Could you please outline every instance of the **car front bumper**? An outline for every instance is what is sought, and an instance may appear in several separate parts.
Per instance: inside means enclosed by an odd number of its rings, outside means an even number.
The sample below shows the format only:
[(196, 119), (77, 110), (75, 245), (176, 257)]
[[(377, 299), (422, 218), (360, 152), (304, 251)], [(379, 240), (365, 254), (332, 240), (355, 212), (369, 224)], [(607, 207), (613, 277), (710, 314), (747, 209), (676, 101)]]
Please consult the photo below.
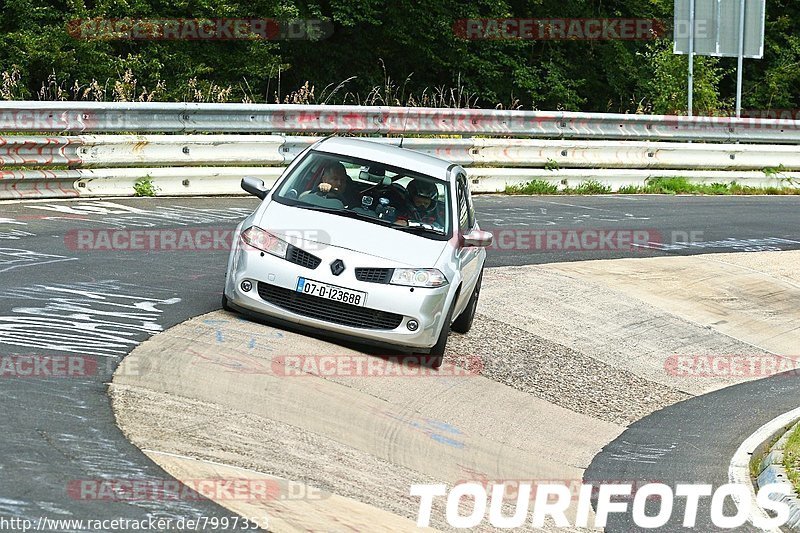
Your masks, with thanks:
[[(285, 323), (296, 324), (307, 330), (327, 332), (335, 337), (401, 349), (426, 351), (436, 344), (446, 313), (447, 305), (451, 305), (450, 284), (437, 288), (418, 288), (360, 281), (355, 278), (354, 267), (376, 267), (375, 259), (364, 254), (344, 255), (346, 270), (338, 276), (334, 276), (329, 268), (330, 258), (324, 256), (321, 264), (314, 269), (306, 268), (284, 259), (240, 245), (232, 254), (224, 292), (230, 305), (242, 311), (273, 318)], [(301, 314), (267, 301), (260, 296), (259, 283), (294, 291), (300, 277), (367, 293), (366, 306), (359, 308), (403, 315), (399, 325), (392, 329), (374, 329), (345, 325), (318, 318), (311, 313)], [(324, 306), (328, 303), (324, 298), (305, 296)], [(419, 325), (414, 332), (408, 328), (409, 320), (416, 320)], [(248, 279), (252, 284), (252, 289), (247, 291), (242, 290), (242, 283)]]

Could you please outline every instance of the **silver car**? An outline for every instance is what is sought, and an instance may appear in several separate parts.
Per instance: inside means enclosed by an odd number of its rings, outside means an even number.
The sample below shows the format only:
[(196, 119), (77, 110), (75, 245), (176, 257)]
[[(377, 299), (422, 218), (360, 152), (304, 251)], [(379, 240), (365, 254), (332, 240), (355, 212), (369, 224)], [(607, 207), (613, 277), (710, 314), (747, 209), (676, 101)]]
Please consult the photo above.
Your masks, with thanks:
[(264, 201), (237, 228), (229, 260), (222, 302), (223, 308), (263, 317), (284, 326), (416, 354), (430, 354), (422, 362), (436, 368), (441, 365), (450, 329), (465, 334), (473, 323), (486, 255), (485, 247), (492, 243), (492, 235), (478, 228), (465, 169), (447, 161), (389, 144), (334, 137), (317, 142), (295, 158), (270, 191), (260, 179), (243, 178), (242, 188)]

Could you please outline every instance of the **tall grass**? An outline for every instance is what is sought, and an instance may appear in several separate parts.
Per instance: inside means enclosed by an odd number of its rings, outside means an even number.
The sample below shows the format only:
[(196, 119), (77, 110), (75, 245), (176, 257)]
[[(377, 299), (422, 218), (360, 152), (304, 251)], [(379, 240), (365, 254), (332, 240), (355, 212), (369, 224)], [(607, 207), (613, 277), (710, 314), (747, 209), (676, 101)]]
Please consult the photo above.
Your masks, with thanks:
[[(409, 75), (401, 84), (390, 77), (382, 63), (384, 83), (375, 86), (365, 93), (350, 91), (347, 87), (358, 77), (352, 76), (337, 83), (331, 83), (320, 90), (310, 81), (306, 81), (300, 86), (287, 92), (281, 91), (280, 72), (276, 73), (278, 77), (277, 89), (270, 91), (271, 85), (268, 80), (266, 93), (258, 94), (253, 90), (250, 81), (246, 79), (237, 84), (220, 85), (211, 81), (193, 78), (172, 87), (165, 80), (157, 80), (154, 85), (148, 87), (139, 82), (135, 73), (130, 69), (120, 73), (116, 79), (96, 80), (77, 80), (61, 78), (54, 72), (45, 79), (36, 93), (37, 100), (49, 101), (148, 102), (173, 101), (231, 103), (275, 103), (312, 105), (323, 104), (344, 104), (370, 106), (376, 105), (445, 108), (477, 108), (479, 96), (468, 90), (459, 75), (455, 87), (428, 87), (414, 92), (407, 89), (413, 75)], [(26, 91), (18, 67), (14, 66), (9, 70), (0, 72), (0, 100), (23, 100)], [(497, 109), (517, 109), (521, 107), (517, 99), (512, 98), (510, 102), (498, 102), (493, 106)]]

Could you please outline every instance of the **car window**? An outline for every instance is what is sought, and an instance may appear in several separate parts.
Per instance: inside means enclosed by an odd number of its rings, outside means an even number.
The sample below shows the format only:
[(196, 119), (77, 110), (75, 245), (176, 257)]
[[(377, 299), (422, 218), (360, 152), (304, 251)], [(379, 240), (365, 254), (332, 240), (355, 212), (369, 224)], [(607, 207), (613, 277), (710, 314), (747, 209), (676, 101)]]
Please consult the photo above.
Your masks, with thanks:
[(349, 156), (336, 155), (311, 150), (281, 183), (273, 194), (273, 199), (279, 202), (302, 207), (323, 209), (328, 212), (359, 218), (406, 231), (413, 231), (427, 237), (445, 239), (451, 232), (451, 210), (447, 182), (414, 171)]

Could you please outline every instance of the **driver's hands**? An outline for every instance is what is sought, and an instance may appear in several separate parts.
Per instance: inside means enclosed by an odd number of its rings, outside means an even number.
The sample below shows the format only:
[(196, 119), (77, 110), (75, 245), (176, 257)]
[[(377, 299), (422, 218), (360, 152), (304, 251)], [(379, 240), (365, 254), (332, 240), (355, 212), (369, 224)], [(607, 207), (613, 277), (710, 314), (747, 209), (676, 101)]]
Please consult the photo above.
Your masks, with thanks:
[(331, 191), (332, 189), (332, 185), (328, 183), (320, 183), (318, 187), (319, 191), (323, 193), (327, 193)]
[(396, 226), (397, 225), (404, 226), (408, 226), (408, 221), (404, 219), (399, 219), (395, 221)]

